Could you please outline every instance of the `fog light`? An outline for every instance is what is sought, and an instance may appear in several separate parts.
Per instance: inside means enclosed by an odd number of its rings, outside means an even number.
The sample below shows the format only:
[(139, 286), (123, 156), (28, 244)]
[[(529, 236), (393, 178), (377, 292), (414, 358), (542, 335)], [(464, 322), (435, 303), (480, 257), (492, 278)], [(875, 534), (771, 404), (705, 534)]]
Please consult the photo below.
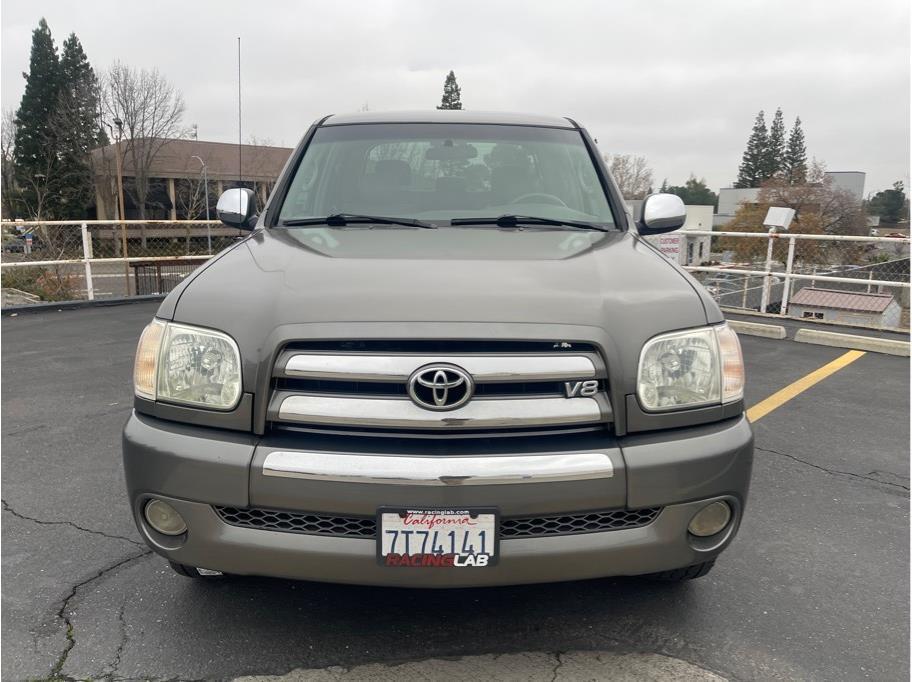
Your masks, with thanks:
[(688, 531), (692, 534), (699, 537), (705, 537), (715, 535), (724, 529), (730, 521), (732, 514), (730, 506), (725, 501), (717, 501), (708, 505), (698, 512), (692, 519), (688, 526)]
[(157, 532), (167, 535), (175, 536), (183, 534), (187, 529), (186, 523), (180, 515), (172, 506), (161, 500), (154, 499), (147, 503), (144, 510), (144, 514), (147, 521)]

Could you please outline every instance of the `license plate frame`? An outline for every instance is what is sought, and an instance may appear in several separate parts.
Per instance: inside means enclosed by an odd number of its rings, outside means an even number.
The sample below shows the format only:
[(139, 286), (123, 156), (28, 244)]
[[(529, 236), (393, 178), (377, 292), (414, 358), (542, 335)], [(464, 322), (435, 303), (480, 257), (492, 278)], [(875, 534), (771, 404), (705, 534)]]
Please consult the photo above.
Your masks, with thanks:
[[(500, 555), (500, 516), (499, 509), (492, 507), (426, 507), (385, 506), (377, 508), (376, 521), (377, 534), (375, 540), (376, 561), (379, 565), (391, 568), (485, 568), (497, 565)], [(417, 564), (409, 563), (391, 564), (387, 562), (386, 556), (383, 552), (384, 530), (384, 514), (395, 514), (401, 517), (410, 513), (416, 516), (420, 514), (447, 517), (468, 515), (476, 519), (479, 515), (493, 517), (487, 527), (492, 530), (493, 539), (492, 546), (493, 552), (488, 554), (485, 563), (481, 564), (477, 558), (467, 563), (468, 553), (458, 552), (454, 555), (447, 553), (427, 552), (414, 554), (414, 556), (432, 555), (437, 556), (454, 556), (452, 563), (445, 559), (441, 562), (433, 560), (421, 560)], [(424, 531), (425, 527), (417, 526), (416, 528)], [(435, 540), (431, 537), (432, 547)], [(481, 553), (473, 555), (478, 558)]]

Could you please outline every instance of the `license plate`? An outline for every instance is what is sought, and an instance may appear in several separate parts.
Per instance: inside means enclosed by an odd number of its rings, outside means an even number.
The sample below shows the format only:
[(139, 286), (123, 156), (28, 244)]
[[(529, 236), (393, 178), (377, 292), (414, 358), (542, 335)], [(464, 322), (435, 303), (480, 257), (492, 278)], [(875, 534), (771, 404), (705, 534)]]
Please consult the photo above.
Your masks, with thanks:
[(475, 568), (491, 566), (496, 563), (498, 555), (498, 518), (496, 509), (404, 509), (381, 508), (378, 512), (378, 531), (377, 546), (378, 560), (381, 565), (392, 567), (453, 568)]

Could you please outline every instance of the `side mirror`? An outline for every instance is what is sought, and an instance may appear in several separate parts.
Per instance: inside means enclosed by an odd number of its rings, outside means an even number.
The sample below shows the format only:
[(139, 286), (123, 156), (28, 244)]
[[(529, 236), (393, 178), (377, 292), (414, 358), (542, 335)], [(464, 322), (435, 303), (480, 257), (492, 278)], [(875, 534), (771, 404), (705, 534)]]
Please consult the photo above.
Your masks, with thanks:
[(217, 203), (216, 212), (219, 219), (228, 226), (241, 229), (252, 229), (250, 222), (255, 210), (255, 197), (252, 190), (245, 188), (233, 188), (225, 191), (219, 198)]
[(642, 209), (642, 216), (637, 226), (640, 234), (646, 235), (666, 233), (676, 230), (686, 222), (686, 209), (682, 200), (678, 195), (663, 193), (649, 195), (645, 200)]

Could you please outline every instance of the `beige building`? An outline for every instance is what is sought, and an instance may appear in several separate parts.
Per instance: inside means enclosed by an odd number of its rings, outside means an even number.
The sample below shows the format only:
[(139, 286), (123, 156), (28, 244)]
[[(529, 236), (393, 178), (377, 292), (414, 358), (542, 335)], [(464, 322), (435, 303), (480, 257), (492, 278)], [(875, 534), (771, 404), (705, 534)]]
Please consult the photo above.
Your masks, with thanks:
[[(293, 149), (289, 148), (243, 144), (240, 148), (235, 144), (180, 139), (151, 141), (149, 150), (144, 147), (145, 139), (121, 141), (119, 148), (122, 154), (125, 214), (126, 219), (139, 219), (140, 214), (135, 186), (138, 165), (141, 171), (143, 155), (152, 157), (146, 171), (149, 187), (145, 200), (146, 218), (169, 220), (206, 218), (206, 196), (203, 167), (207, 178), (210, 216), (214, 218), (217, 198), (225, 189), (241, 186), (254, 189), (262, 206)], [(90, 216), (100, 220), (118, 219), (117, 182), (117, 159), (118, 147), (116, 143), (92, 151), (92, 163), (95, 173), (96, 202), (89, 210)]]
[[(713, 206), (695, 205), (685, 205), (686, 219), (684, 225), (674, 232), (644, 237), (666, 257), (681, 265), (699, 265), (710, 258), (711, 236), (687, 234), (696, 231), (713, 231)], [(626, 203), (632, 215), (638, 218), (641, 215), (643, 200), (628, 200)]]

